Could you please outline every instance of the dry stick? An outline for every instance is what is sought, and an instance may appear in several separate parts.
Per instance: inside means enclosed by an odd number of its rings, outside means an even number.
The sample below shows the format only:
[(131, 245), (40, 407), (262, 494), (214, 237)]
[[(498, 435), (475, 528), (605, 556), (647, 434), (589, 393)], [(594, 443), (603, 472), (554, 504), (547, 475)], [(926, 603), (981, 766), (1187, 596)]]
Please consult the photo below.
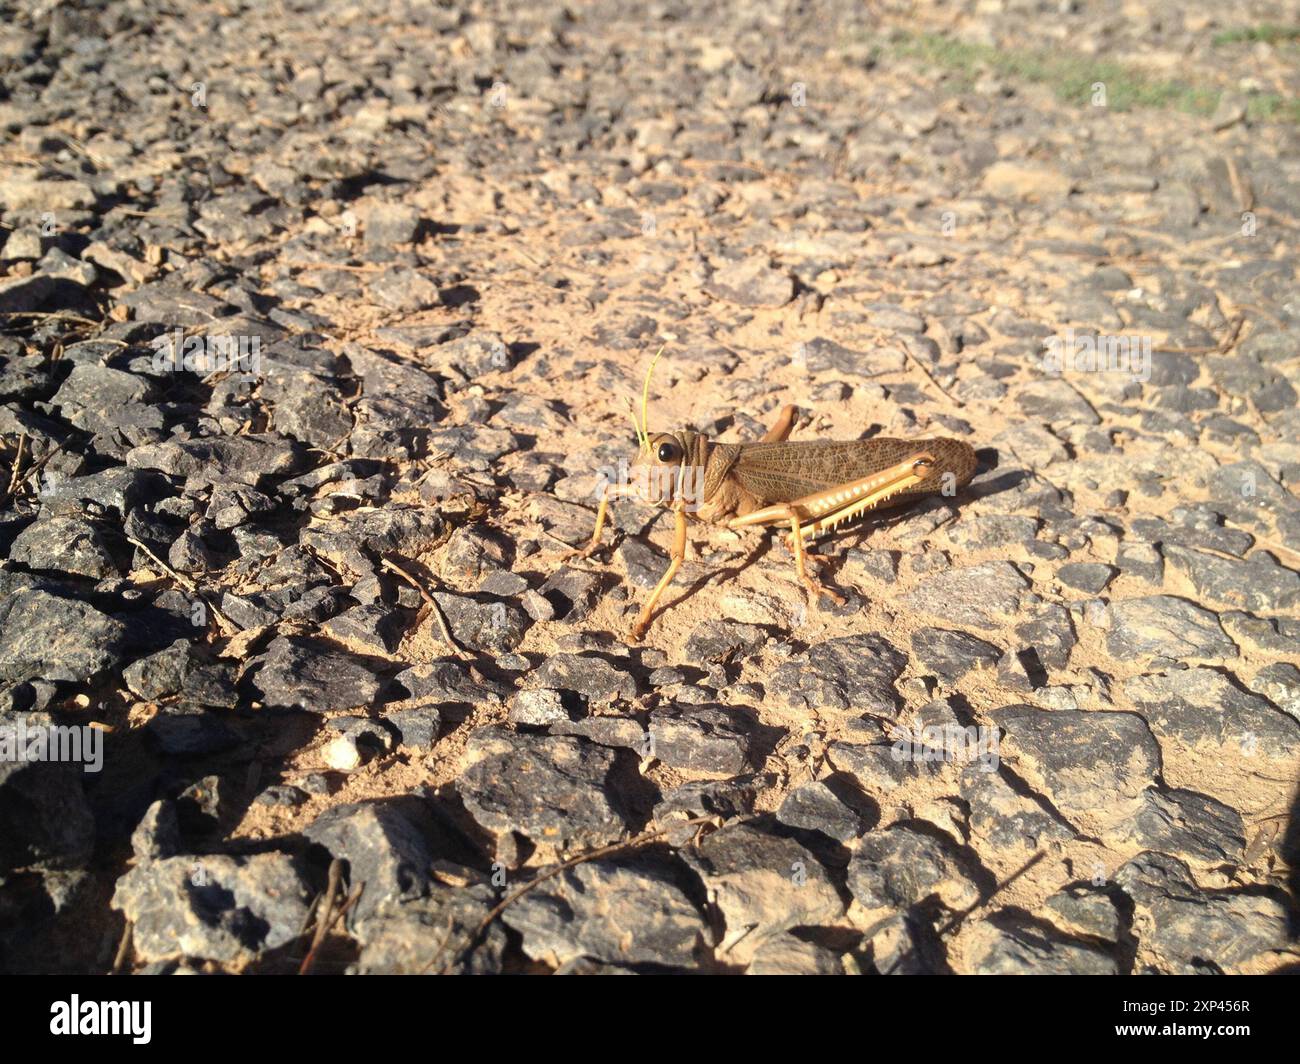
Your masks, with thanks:
[(1241, 211), (1248, 212), (1254, 208), (1254, 190), (1248, 178), (1241, 174), (1234, 158), (1229, 154), (1225, 159), (1231, 186)]
[(28, 318), (44, 320), (51, 319), (77, 321), (92, 325), (102, 325), (104, 322), (74, 314), (62, 312), (49, 312), (20, 311), (16, 312), (0, 312), (0, 317), (9, 318)]
[(1219, 346), (1219, 354), (1225, 354), (1235, 346), (1239, 338), (1246, 321), (1245, 315), (1238, 313), (1230, 325), (1229, 331)]
[(428, 591), (411, 575), (388, 559), (381, 560), (382, 567), (391, 571), (403, 579), (415, 589), (430, 608), (439, 626), (443, 640), (449, 647), (455, 657), (464, 661), (467, 656), (451, 634), (447, 620), (440, 606)]
[(61, 452), (63, 444), (58, 443), (32, 465), (27, 470), (19, 479), (15, 485), (15, 491), (19, 489), (34, 476), (39, 474), (46, 464), (56, 455)]
[[(365, 886), (363, 882), (353, 889), (342, 906), (335, 911), (326, 930), (326, 934), (343, 920), (360, 899)], [(300, 969), (299, 974), (310, 974)]]
[(239, 633), (241, 629), (214, 605), (206, 600), (195, 582), (172, 568), (164, 562), (144, 543), (129, 535), (125, 535), (126, 540), (142, 551), (170, 577), (197, 597), (210, 609), (224, 630), (231, 634)]
[(298, 970), (299, 975), (308, 974), (315, 960), (317, 953), (327, 934), (332, 921), (334, 902), (342, 875), (342, 861), (336, 857), (329, 865), (327, 885), (323, 900), (323, 908), (317, 914), (316, 927), (310, 947)]
[(128, 919), (125, 924), (122, 937), (120, 941), (110, 969), (110, 974), (119, 974), (124, 968), (131, 949), (133, 934), (133, 923)]
[(10, 478), (7, 485), (5, 493), (6, 498), (13, 497), (19, 483), (19, 475), (24, 447), (27, 440), (27, 434), (25, 430), (20, 436)]
[[(664, 827), (643, 833), (629, 840), (586, 851), (567, 859), (537, 876), (507, 896), (490, 911), (464, 941), (449, 961), (439, 970), (439, 974), (446, 974), (479, 939), (502, 912), (517, 900), (539, 885), (566, 870), (579, 864), (643, 846), (666, 834), (670, 828), (715, 822), (715, 817), (699, 817), (674, 822)], [(432, 959), (424, 970), (434, 964)]]
[(913, 355), (906, 345), (902, 345), (906, 357), (919, 369), (939, 392), (958, 408), (962, 408), (964, 404), (942, 387), (926, 367)]

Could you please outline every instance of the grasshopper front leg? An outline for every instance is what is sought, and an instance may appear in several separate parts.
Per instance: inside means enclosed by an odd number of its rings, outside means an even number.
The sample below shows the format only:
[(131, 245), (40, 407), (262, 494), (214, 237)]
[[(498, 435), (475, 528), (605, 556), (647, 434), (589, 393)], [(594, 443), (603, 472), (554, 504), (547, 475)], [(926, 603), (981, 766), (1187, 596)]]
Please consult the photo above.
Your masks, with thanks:
[(675, 530), (674, 541), (669, 568), (652, 591), (629, 635), (629, 641), (639, 642), (650, 625), (654, 608), (659, 598), (672, 581), (684, 559), (687, 540), (687, 517), (685, 501), (679, 498), (672, 505), (675, 521)]
[(595, 526), (590, 540), (585, 547), (572, 549), (561, 556), (561, 563), (577, 558), (589, 558), (600, 546), (600, 538), (607, 516), (609, 502), (610, 498), (626, 496), (634, 493), (631, 485), (606, 484), (602, 491), (598, 506)]

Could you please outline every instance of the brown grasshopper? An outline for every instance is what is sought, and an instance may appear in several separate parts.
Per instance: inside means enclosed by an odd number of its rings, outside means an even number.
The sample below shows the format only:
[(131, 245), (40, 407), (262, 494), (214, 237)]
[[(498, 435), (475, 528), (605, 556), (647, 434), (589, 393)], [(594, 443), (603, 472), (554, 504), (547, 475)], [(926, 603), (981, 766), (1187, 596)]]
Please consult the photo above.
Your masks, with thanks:
[(799, 579), (815, 597), (825, 595), (840, 605), (845, 601), (807, 572), (805, 538), (823, 533), (860, 514), (879, 507), (901, 504), (927, 494), (951, 494), (971, 480), (978, 460), (966, 442), (948, 438), (913, 440), (878, 438), (850, 441), (789, 441), (797, 408), (787, 404), (761, 442), (717, 443), (694, 431), (649, 434), (647, 413), (649, 385), (657, 354), (645, 379), (640, 425), (632, 414), (639, 445), (627, 482), (603, 485), (593, 535), (587, 546), (564, 556), (588, 558), (599, 547), (610, 498), (633, 496), (648, 504), (669, 507), (675, 516), (675, 537), (669, 567), (651, 593), (628, 637), (639, 642), (649, 626), (655, 605), (676, 574), (686, 554), (688, 515), (733, 529), (756, 525), (786, 525)]

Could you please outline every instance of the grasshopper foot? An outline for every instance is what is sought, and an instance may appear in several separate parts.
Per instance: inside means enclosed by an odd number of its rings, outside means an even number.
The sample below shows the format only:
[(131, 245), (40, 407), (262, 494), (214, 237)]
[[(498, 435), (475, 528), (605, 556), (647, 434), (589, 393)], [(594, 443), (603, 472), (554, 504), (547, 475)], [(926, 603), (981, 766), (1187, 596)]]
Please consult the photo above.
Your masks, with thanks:
[[(591, 559), (595, 552), (601, 549), (602, 544), (590, 543), (582, 548), (575, 548), (567, 551), (561, 554), (559, 559), (561, 564), (567, 564), (575, 560), (584, 560)], [(597, 559), (598, 564), (601, 559)]]
[(814, 602), (822, 595), (828, 597), (836, 606), (844, 606), (847, 600), (842, 596), (823, 584), (815, 577), (806, 573), (801, 573), (801, 580), (810, 593)]

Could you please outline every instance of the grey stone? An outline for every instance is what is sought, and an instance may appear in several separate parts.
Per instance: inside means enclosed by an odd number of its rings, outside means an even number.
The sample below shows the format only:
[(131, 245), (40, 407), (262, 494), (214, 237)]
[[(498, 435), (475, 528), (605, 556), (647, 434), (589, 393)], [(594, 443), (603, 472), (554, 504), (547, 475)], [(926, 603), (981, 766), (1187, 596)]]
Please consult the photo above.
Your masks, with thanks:
[(788, 792), (776, 814), (778, 821), (790, 827), (818, 832), (840, 843), (848, 843), (862, 832), (862, 822), (858, 815), (841, 801), (824, 782), (814, 781), (794, 788)]
[(407, 899), (420, 895), (427, 888), (432, 853), (421, 827), (410, 811), (413, 799), (381, 799), (335, 806), (326, 810), (304, 829), (304, 835), (327, 850), (332, 857), (347, 861), (350, 887), (365, 886), (356, 908), (358, 918), (368, 917), (383, 903), (396, 899)]
[(989, 668), (1002, 657), (1002, 650), (992, 644), (960, 631), (928, 627), (919, 629), (912, 636), (912, 647), (923, 666), (945, 683), (952, 684), (973, 669)]
[(532, 959), (557, 967), (583, 957), (617, 965), (653, 965), (671, 968), (692, 967), (696, 951), (705, 936), (705, 926), (698, 910), (683, 890), (664, 871), (647, 864), (627, 864), (606, 860), (579, 864), (523, 896), (502, 914), (503, 921), (521, 935), (523, 952)]
[(1288, 914), (1286, 905), (1271, 893), (1203, 890), (1199, 888), (1186, 865), (1162, 853), (1145, 852), (1124, 865), (1115, 873), (1115, 881), (1134, 902), (1133, 932), (1142, 950), (1154, 953), (1159, 970), (1174, 972), (1203, 971), (1206, 963), (1227, 970), (1266, 951), (1279, 950), (1288, 939)]
[(726, 707), (707, 706), (674, 706), (655, 710), (651, 715), (649, 725), (653, 756), (667, 765), (686, 771), (735, 776), (750, 767), (751, 749), (756, 720), (751, 712)]
[(254, 676), (253, 683), (265, 703), (270, 706), (321, 712), (365, 706), (374, 703), (382, 686), (381, 679), (368, 667), (349, 654), (335, 649), (322, 641), (299, 637), (282, 636), (272, 642)]
[(1119, 825), (1115, 836), (1140, 848), (1177, 854), (1185, 859), (1209, 865), (1239, 865), (1246, 845), (1245, 829), (1241, 816), (1233, 809), (1204, 795), (1185, 790), (1162, 791), (1152, 788), (1146, 792), (1144, 803), (1130, 823)]
[(1114, 712), (1046, 711), (1020, 704), (992, 711), (989, 716), (1006, 734), (1001, 746), (1001, 756), (1037, 791), (1047, 796), (1058, 811), (1073, 821), (1113, 826), (1130, 818), (1144, 805), (1145, 792), (1159, 774), (1161, 765), (1160, 747), (1144, 720), (1135, 714)]
[(85, 603), (59, 597), (41, 589), (18, 590), (0, 599), (0, 679), (10, 683), (39, 679), (75, 682), (85, 680), (117, 663), (121, 658), (127, 631), (126, 626)]
[(528, 686), (575, 692), (589, 703), (606, 704), (635, 698), (637, 691), (635, 679), (627, 669), (613, 664), (601, 657), (589, 654), (558, 653), (552, 655), (527, 677)]
[(987, 845), (994, 854), (1019, 849), (1033, 852), (1048, 844), (1072, 839), (1076, 833), (1042, 798), (1012, 786), (1000, 773), (988, 771), (979, 763), (966, 768), (960, 779), (960, 794), (970, 807), (969, 824), (978, 848)]
[(251, 960), (264, 951), (284, 946), (299, 936), (306, 921), (312, 892), (289, 855), (271, 852), (239, 857), (221, 855), (183, 856), (143, 861), (118, 880), (111, 905), (133, 923), (133, 948), (138, 959), (149, 961), (185, 957), (231, 963)]
[(776, 670), (769, 685), (770, 693), (793, 709), (847, 712), (855, 714), (871, 713), (892, 718), (902, 703), (893, 684), (907, 665), (907, 657), (879, 635), (859, 634), (827, 640), (799, 654)]
[(9, 553), (10, 559), (33, 569), (73, 574), (98, 580), (120, 575), (120, 569), (96, 525), (81, 518), (66, 516), (52, 516), (33, 523), (15, 537)]
[(901, 598), (902, 605), (947, 621), (979, 628), (989, 628), (1013, 620), (1018, 612), (1021, 595), (1030, 585), (1018, 569), (1008, 561), (993, 561), (972, 566), (953, 569), (936, 574), (924, 580), (912, 591)]
[(1167, 594), (1114, 602), (1110, 608), (1111, 627), (1106, 639), (1107, 651), (1118, 660), (1129, 661), (1152, 655), (1178, 660), (1189, 658), (1229, 658), (1237, 656), (1237, 646), (1224, 632), (1217, 616), (1212, 611)]
[(1266, 551), (1257, 551), (1244, 561), (1222, 557), (1202, 551), (1167, 545), (1164, 549), (1165, 558), (1187, 578), (1195, 589), (1199, 600), (1207, 599), (1254, 612), (1280, 612), (1293, 610), (1300, 601), (1300, 573), (1281, 565)]
[(1300, 723), (1275, 708), (1265, 699), (1237, 687), (1228, 676), (1212, 668), (1196, 667), (1135, 677), (1123, 683), (1122, 693), (1134, 703), (1158, 735), (1175, 739), (1190, 747), (1231, 745), (1241, 753), (1269, 759), (1287, 760), (1300, 751)]
[(906, 910), (932, 897), (937, 898), (950, 911), (960, 911), (976, 903), (982, 893), (951, 842), (907, 825), (896, 825), (886, 830), (868, 833), (858, 841), (848, 868), (848, 887), (860, 904), (870, 912)]
[(458, 779), (456, 786), (468, 811), (481, 826), (498, 835), (511, 831), (558, 847), (604, 845), (624, 837), (627, 828), (618, 793), (610, 779), (616, 755), (600, 746), (571, 737), (551, 737), (516, 734), (497, 728), (487, 728), (473, 734), (466, 750), (477, 759)]
[(1066, 936), (1049, 925), (1038, 924), (1017, 911), (1004, 909), (995, 914), (976, 930), (971, 947), (972, 969), (976, 974), (991, 975), (1031, 974), (1036, 975), (1118, 975), (1121, 970), (1115, 957), (1110, 951), (1090, 942)]
[(1093, 595), (1100, 593), (1110, 582), (1116, 574), (1117, 570), (1105, 564), (1080, 562), (1063, 564), (1057, 571), (1057, 579), (1066, 586)]
[(844, 904), (826, 872), (809, 851), (792, 840), (771, 835), (749, 824), (734, 824), (707, 835), (696, 848), (681, 855), (703, 881), (726, 929), (715, 953), (723, 963), (748, 965), (766, 940), (792, 928), (833, 924), (844, 912)]

